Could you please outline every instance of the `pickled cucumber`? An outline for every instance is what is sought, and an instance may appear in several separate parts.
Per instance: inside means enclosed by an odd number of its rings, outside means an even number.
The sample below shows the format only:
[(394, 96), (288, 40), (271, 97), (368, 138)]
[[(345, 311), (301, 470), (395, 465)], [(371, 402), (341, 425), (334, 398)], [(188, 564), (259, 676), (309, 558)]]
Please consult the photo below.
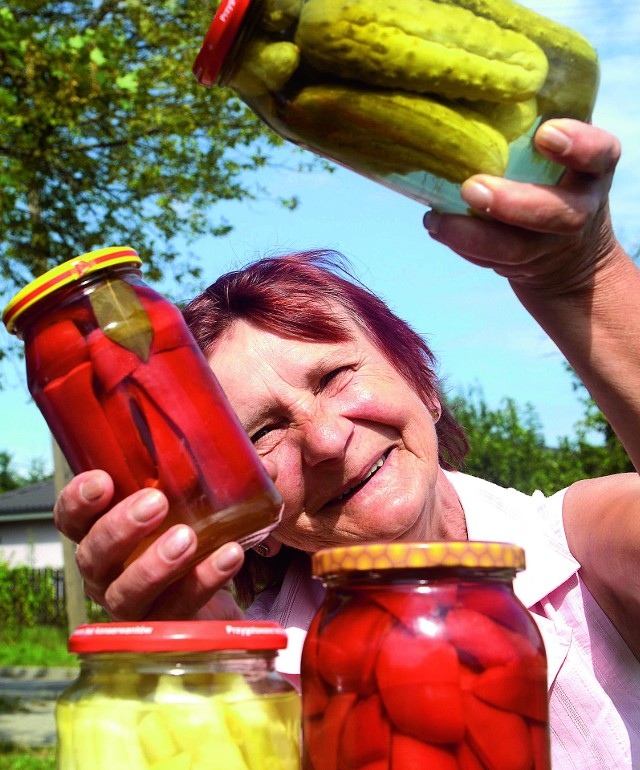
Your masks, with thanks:
[(483, 99), (504, 102), (525, 100), (536, 94), (546, 80), (548, 68), (547, 58), (540, 47), (523, 34), (502, 27), (490, 20), (454, 5), (442, 5), (431, 0), (415, 0), (408, 5), (396, 0), (379, 0), (376, 5), (358, 0), (308, 0), (303, 5), (295, 35), (295, 41), (305, 59), (318, 69), (345, 79), (354, 79), (366, 84), (423, 93), (433, 93), (449, 98)]

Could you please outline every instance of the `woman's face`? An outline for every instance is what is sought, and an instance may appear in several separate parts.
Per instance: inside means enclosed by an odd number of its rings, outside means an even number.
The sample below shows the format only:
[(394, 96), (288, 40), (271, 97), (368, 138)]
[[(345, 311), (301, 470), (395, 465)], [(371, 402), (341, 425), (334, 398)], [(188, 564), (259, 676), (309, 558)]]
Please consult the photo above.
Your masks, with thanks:
[[(434, 420), (425, 404), (357, 326), (351, 323), (352, 340), (342, 343), (317, 343), (284, 338), (239, 320), (219, 340), (209, 362), (260, 456), (277, 468), (276, 484), (285, 502), (282, 523), (274, 534), (282, 543), (310, 552), (329, 546), (367, 540), (427, 539), (442, 536), (434, 516), (438, 462)], [(437, 401), (430, 408), (439, 408)]]

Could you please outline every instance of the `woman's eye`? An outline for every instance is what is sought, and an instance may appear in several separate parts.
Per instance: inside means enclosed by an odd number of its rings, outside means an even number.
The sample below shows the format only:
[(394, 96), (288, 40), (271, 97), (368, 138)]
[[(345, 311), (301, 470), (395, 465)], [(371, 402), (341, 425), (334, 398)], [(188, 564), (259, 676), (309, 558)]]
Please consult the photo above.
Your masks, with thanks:
[(273, 430), (275, 426), (265, 426), (254, 433), (250, 438), (254, 444), (267, 435)]
[[(260, 443), (263, 448), (266, 448), (274, 446), (280, 441), (285, 434), (287, 429), (287, 423), (284, 421), (265, 425), (250, 436), (250, 439), (254, 445)], [(268, 441), (264, 441), (262, 440), (268, 437)]]
[(322, 377), (321, 384), (322, 387), (326, 387), (328, 385), (334, 380), (347, 372), (351, 371), (352, 367), (350, 366), (342, 366), (338, 367)]

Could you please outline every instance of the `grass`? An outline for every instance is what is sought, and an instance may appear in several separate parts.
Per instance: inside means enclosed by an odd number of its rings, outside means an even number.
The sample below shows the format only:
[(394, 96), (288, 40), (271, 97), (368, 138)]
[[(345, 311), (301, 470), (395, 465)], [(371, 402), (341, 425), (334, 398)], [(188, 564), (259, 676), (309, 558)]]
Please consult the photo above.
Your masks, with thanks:
[(38, 749), (23, 749), (17, 748), (11, 744), (4, 744), (0, 743), (0, 767), (4, 770), (55, 770), (56, 766), (55, 748), (51, 747)]
[[(21, 627), (0, 627), (0, 666), (76, 667), (77, 662), (75, 657), (67, 652), (67, 630), (48, 626), (39, 626), (31, 628)], [(10, 743), (0, 743), (0, 769), (5, 770), (56, 770), (56, 747), (34, 748), (23, 748)], [(19, 713), (26, 710), (18, 699), (0, 696), (0, 713)]]
[(67, 652), (67, 646), (68, 634), (66, 629), (46, 626), (29, 627), (19, 626), (17, 627), (0, 627), (0, 666), (76, 667), (77, 663), (75, 656)]

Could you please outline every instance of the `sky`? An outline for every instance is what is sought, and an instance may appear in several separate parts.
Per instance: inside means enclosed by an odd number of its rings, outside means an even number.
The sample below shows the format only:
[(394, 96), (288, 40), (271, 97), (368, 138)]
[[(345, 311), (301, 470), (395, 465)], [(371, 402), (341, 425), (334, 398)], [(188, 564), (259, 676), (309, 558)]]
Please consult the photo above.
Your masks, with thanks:
[[(334, 173), (299, 174), (282, 170), (267, 173), (262, 181), (274, 194), (299, 197), (300, 204), (294, 212), (279, 208), (274, 202), (226, 203), (215, 208), (235, 227), (229, 236), (203, 241), (194, 248), (203, 268), (202, 285), (185, 288), (175, 295), (175, 287), (165, 287), (177, 299), (187, 299), (227, 270), (234, 269), (262, 255), (314, 248), (334, 248), (347, 256), (359, 278), (387, 301), (394, 311), (424, 335), (440, 361), (439, 371), (446, 391), (453, 395), (479, 387), (490, 406), (497, 407), (506, 396), (536, 408), (548, 443), (574, 434), (574, 424), (584, 415), (560, 353), (515, 299), (506, 282), (494, 273), (468, 264), (445, 247), (431, 240), (421, 224), (426, 207), (342, 168)], [(602, 79), (592, 122), (618, 136), (624, 149), (611, 192), (612, 218), (619, 238), (628, 251), (640, 247), (640, 218), (636, 215), (640, 200), (640, 46), (640, 4), (633, 0), (526, 0), (523, 4), (584, 34), (599, 52)], [(25, 473), (32, 458), (51, 465), (51, 443), (46, 424), (28, 394), (20, 361), (2, 365), (6, 388), (0, 392), (0, 449), (13, 455), (13, 468)], [(7, 332), (0, 324), (0, 344), (7, 343)]]

